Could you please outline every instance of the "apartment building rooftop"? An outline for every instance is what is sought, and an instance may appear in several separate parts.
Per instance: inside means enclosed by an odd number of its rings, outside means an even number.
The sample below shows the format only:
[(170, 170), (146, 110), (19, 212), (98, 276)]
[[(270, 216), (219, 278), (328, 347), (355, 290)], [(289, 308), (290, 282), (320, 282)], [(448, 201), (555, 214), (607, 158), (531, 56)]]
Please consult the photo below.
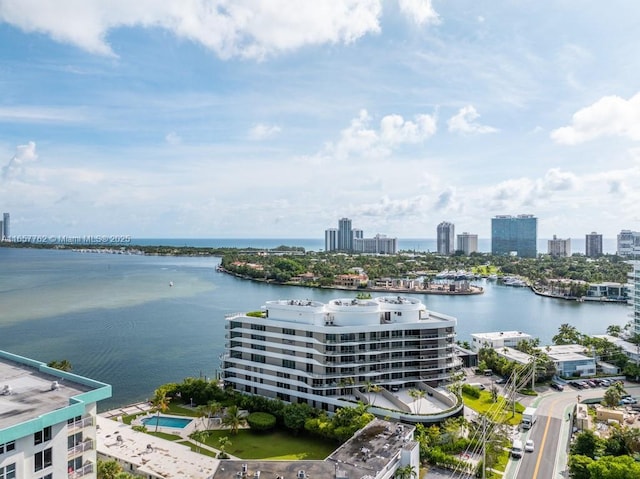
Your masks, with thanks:
[(208, 479), (212, 477), (219, 465), (220, 461), (209, 456), (193, 452), (188, 446), (133, 430), (130, 426), (120, 422), (97, 416), (97, 433), (98, 455), (123, 462), (133, 465), (136, 474), (146, 477), (161, 477), (165, 479)]
[(52, 368), (43, 363), (8, 353), (0, 351), (0, 432), (40, 418), (50, 413), (75, 404), (91, 402), (110, 397), (111, 393), (111, 387), (105, 384)]
[(374, 479), (380, 477), (391, 468), (401, 465), (396, 459), (403, 450), (416, 448), (417, 444), (413, 439), (414, 426), (375, 419), (358, 432), (323, 461), (250, 461), (238, 460), (222, 462), (213, 479), (235, 479), (239, 477), (256, 478), (273, 478), (278, 477), (296, 479), (325, 478)]

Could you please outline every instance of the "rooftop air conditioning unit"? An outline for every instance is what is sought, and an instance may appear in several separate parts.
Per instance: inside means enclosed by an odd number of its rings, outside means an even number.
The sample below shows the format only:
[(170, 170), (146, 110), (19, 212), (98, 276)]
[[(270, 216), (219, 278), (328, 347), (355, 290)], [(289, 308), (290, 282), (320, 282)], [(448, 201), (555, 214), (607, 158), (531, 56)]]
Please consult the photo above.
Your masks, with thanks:
[(58, 381), (53, 381), (50, 388), (53, 392), (53, 390), (58, 390), (60, 387), (60, 385)]
[(5, 385), (2, 391), (2, 395), (11, 395), (12, 393), (12, 389), (10, 385)]

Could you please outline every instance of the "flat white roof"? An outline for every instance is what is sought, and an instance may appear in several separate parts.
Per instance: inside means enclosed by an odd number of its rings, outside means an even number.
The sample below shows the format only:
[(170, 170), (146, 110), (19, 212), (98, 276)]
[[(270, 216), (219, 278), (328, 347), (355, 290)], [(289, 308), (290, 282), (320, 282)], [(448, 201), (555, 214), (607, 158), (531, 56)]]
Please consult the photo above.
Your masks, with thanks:
[(572, 344), (570, 345), (559, 345), (547, 346), (543, 349), (552, 360), (561, 361), (584, 360), (586, 359), (596, 361), (593, 357), (585, 353), (585, 347), (577, 344)]
[(214, 475), (219, 465), (220, 460), (191, 451), (188, 446), (156, 437), (142, 432), (134, 431), (129, 425), (99, 416), (97, 416), (97, 451), (99, 455), (110, 457), (133, 464), (137, 467), (137, 472), (151, 474), (168, 479), (208, 479)]
[(483, 339), (491, 340), (504, 339), (514, 339), (519, 338), (526, 339), (531, 338), (531, 335), (524, 333), (520, 331), (503, 331), (501, 332), (492, 332), (472, 333), (471, 336), (476, 338)]

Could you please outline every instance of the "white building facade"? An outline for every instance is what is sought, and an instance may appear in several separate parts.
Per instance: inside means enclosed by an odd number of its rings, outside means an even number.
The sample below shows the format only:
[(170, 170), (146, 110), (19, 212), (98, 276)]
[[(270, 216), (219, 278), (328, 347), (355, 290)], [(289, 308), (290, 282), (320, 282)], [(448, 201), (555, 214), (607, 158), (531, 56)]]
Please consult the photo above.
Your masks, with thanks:
[(353, 242), (353, 248), (354, 252), (358, 253), (381, 254), (396, 254), (398, 249), (397, 242), (397, 238), (390, 238), (384, 235), (378, 234), (372, 238), (358, 238), (354, 237)]
[(640, 258), (640, 232), (628, 230), (622, 230), (617, 236), (617, 255), (633, 259)]
[(353, 405), (352, 395), (366, 402), (366, 396), (360, 393), (370, 384), (378, 385), (390, 401), (396, 401), (390, 392), (403, 388), (419, 388), (446, 404), (446, 412), (427, 415), (414, 414), (401, 404), (396, 411), (384, 410), (383, 415), (410, 422), (437, 422), (458, 412), (463, 407), (437, 388), (447, 384), (459, 363), (454, 353), (456, 318), (429, 311), (418, 299), (395, 296), (384, 296), (373, 299), (335, 299), (326, 304), (308, 300), (287, 300), (269, 301), (263, 308), (263, 318), (236, 313), (226, 318), (227, 340), (222, 368), (225, 385), (246, 393), (281, 399), (287, 402), (305, 402), (314, 407), (332, 412), (343, 406)]
[(0, 407), (0, 449), (0, 479), (96, 479), (96, 422), (97, 402), (110, 397), (112, 386), (48, 367), (43, 363), (0, 351)]
[(630, 299), (628, 301), (632, 309), (632, 322), (633, 330), (636, 334), (640, 334), (640, 261), (632, 261), (633, 271), (628, 274), (629, 283), (628, 284), (628, 288)]
[(495, 332), (475, 333), (471, 334), (472, 339), (471, 346), (472, 350), (476, 352), (483, 348), (488, 348), (497, 349), (506, 347), (515, 348), (520, 341), (533, 339), (531, 335), (518, 331), (505, 331), (503, 332)]
[(552, 240), (548, 240), (548, 254), (552, 256), (559, 257), (566, 257), (571, 256), (571, 239), (561, 239), (554, 235)]
[(461, 234), (457, 235), (457, 251), (463, 251), (465, 255), (469, 255), (478, 251), (478, 235), (465, 232)]

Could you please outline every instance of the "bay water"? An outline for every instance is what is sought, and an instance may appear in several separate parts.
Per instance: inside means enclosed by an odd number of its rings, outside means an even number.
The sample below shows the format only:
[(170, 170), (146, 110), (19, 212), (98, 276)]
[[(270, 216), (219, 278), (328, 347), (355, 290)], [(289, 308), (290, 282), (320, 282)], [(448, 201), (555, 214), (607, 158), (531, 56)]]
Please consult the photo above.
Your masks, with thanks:
[[(169, 382), (178, 382), (189, 376), (215, 377), (220, 367), (219, 355), (224, 351), (224, 316), (231, 313), (258, 310), (269, 299), (311, 299), (325, 302), (334, 298), (355, 296), (350, 292), (256, 283), (215, 272), (220, 258), (170, 257), (77, 252), (65, 250), (0, 248), (0, 349), (45, 362), (66, 359), (73, 364), (73, 372), (113, 385), (113, 397), (99, 404), (101, 410), (150, 398), (158, 385)], [(549, 344), (561, 324), (568, 323), (587, 334), (604, 334), (608, 325), (625, 325), (629, 320), (630, 308), (622, 304), (579, 303), (540, 297), (525, 288), (513, 288), (479, 280), (485, 294), (470, 296), (418, 295), (428, 308), (458, 318), (457, 339), (470, 341), (470, 335), (475, 332), (519, 330), (540, 338), (542, 344)], [(289, 241), (280, 244), (297, 245)]]

